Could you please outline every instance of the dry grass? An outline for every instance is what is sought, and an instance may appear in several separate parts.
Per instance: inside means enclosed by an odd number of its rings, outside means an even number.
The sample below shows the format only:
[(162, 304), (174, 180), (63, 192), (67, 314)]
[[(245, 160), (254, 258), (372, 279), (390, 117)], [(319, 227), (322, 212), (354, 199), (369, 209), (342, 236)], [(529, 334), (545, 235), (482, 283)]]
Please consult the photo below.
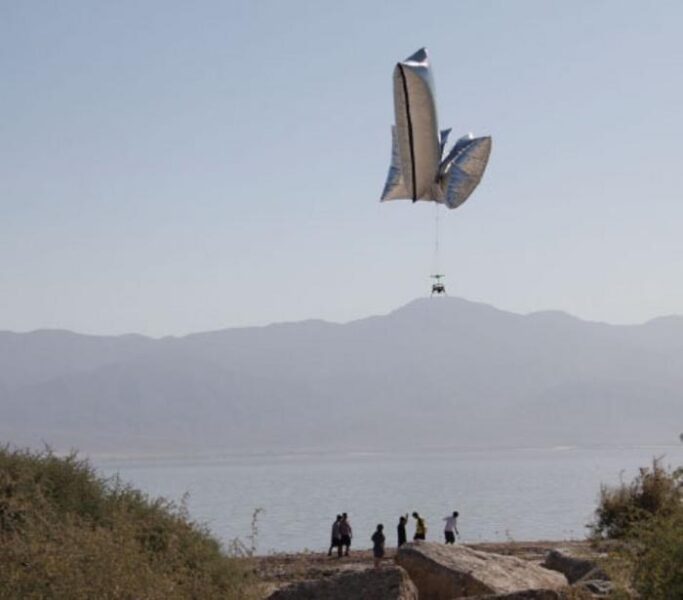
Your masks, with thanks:
[(161, 499), (152, 499), (117, 480), (106, 480), (98, 477), (90, 465), (75, 454), (62, 459), (47, 451), (40, 453), (12, 450), (0, 447), (0, 598), (102, 598), (159, 599), (204, 598), (245, 599), (257, 597), (250, 563), (242, 559), (226, 556), (215, 539), (202, 527), (191, 521), (183, 508)]

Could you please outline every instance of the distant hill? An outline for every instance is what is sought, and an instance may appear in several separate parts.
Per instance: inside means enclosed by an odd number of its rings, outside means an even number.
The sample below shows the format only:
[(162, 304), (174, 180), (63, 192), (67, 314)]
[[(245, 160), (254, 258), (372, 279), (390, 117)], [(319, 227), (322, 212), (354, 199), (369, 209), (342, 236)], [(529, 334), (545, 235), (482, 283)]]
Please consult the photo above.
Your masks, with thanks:
[(225, 330), (158, 339), (134, 335), (115, 337), (77, 335), (68, 331), (0, 332), (0, 440), (35, 445), (44, 441), (58, 448), (77, 447), (87, 452), (154, 453), (234, 451), (379, 449), (457, 446), (511, 446), (674, 443), (683, 429), (683, 317), (665, 317), (636, 326), (618, 326), (583, 321), (558, 311), (518, 315), (457, 298), (419, 299), (391, 313), (342, 324), (314, 321)]

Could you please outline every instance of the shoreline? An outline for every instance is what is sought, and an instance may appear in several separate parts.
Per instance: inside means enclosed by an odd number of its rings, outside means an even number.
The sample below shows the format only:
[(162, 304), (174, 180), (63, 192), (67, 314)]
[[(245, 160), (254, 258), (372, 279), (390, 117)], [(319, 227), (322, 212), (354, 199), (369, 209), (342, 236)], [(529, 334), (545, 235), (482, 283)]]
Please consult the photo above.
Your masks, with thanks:
[[(348, 557), (328, 556), (326, 552), (317, 552), (279, 553), (252, 557), (257, 575), (269, 593), (293, 583), (330, 577), (343, 572), (354, 571), (364, 571), (373, 567), (372, 549), (352, 549)], [(532, 563), (541, 563), (550, 550), (561, 548), (571, 549), (574, 553), (590, 556), (596, 556), (598, 552), (591, 544), (590, 540), (532, 540), (528, 541), (485, 542), (457, 544), (472, 549), (497, 554), (513, 556)], [(397, 551), (396, 547), (389, 547), (382, 561), (382, 566), (394, 566), (394, 559)]]

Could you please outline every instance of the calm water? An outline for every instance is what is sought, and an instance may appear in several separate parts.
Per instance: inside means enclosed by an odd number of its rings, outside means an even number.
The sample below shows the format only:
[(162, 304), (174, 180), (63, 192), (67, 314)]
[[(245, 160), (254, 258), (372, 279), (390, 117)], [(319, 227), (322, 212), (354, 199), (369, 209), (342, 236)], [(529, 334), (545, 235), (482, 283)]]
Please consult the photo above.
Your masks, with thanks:
[[(683, 446), (666, 447), (591, 449), (568, 448), (501, 451), (447, 451), (413, 454), (363, 454), (222, 458), (195, 460), (95, 460), (103, 475), (119, 473), (124, 480), (153, 495), (178, 500), (189, 492), (188, 506), (192, 517), (206, 524), (225, 543), (237, 537), (244, 539), (250, 532), (251, 515), (256, 508), (265, 509), (259, 518), (258, 552), (327, 549), (330, 526), (336, 512), (348, 511), (354, 530), (354, 546), (367, 547), (376, 523), (384, 522), (389, 542), (395, 543), (395, 526), (400, 514), (417, 510), (428, 520), (428, 539), (441, 539), (441, 518), (456, 508), (460, 512), (459, 527), (463, 541), (566, 539), (583, 537), (596, 504), (600, 483), (614, 483), (631, 477), (654, 456), (665, 456), (664, 464), (683, 465)], [(414, 528), (411, 518), (409, 536)]]

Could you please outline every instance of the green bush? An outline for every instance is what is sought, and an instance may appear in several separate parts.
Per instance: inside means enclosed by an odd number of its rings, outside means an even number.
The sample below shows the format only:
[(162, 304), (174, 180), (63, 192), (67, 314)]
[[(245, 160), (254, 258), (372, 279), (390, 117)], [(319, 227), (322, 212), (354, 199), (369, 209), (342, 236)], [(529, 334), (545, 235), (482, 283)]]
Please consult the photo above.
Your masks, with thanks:
[(0, 598), (129, 598), (162, 599), (201, 598), (248, 599), (256, 596), (255, 583), (248, 563), (243, 559), (226, 556), (217, 541), (202, 527), (191, 521), (184, 509), (162, 499), (153, 499), (115, 479), (107, 480), (97, 476), (93, 468), (74, 454), (61, 459), (48, 450), (41, 453), (12, 450), (6, 447), (0, 450)]
[(661, 465), (661, 459), (653, 459), (652, 467), (641, 468), (636, 478), (629, 484), (624, 483), (615, 487), (602, 486), (595, 521), (590, 527), (594, 536), (601, 538), (619, 539), (629, 535), (635, 525), (655, 517), (667, 517), (681, 509), (683, 485), (683, 474), (680, 470), (672, 472)]
[(637, 477), (630, 483), (611, 488), (603, 486), (592, 529), (596, 538), (617, 540), (605, 566), (618, 587), (612, 596), (615, 600), (636, 597), (651, 600), (681, 600), (683, 596), (683, 470), (672, 471), (663, 467), (660, 460), (654, 459), (652, 467), (641, 469)]
[(648, 523), (640, 523), (632, 532), (630, 543), (623, 548), (631, 567), (633, 588), (644, 598), (655, 600), (683, 600), (683, 509), (669, 516), (655, 518)]

